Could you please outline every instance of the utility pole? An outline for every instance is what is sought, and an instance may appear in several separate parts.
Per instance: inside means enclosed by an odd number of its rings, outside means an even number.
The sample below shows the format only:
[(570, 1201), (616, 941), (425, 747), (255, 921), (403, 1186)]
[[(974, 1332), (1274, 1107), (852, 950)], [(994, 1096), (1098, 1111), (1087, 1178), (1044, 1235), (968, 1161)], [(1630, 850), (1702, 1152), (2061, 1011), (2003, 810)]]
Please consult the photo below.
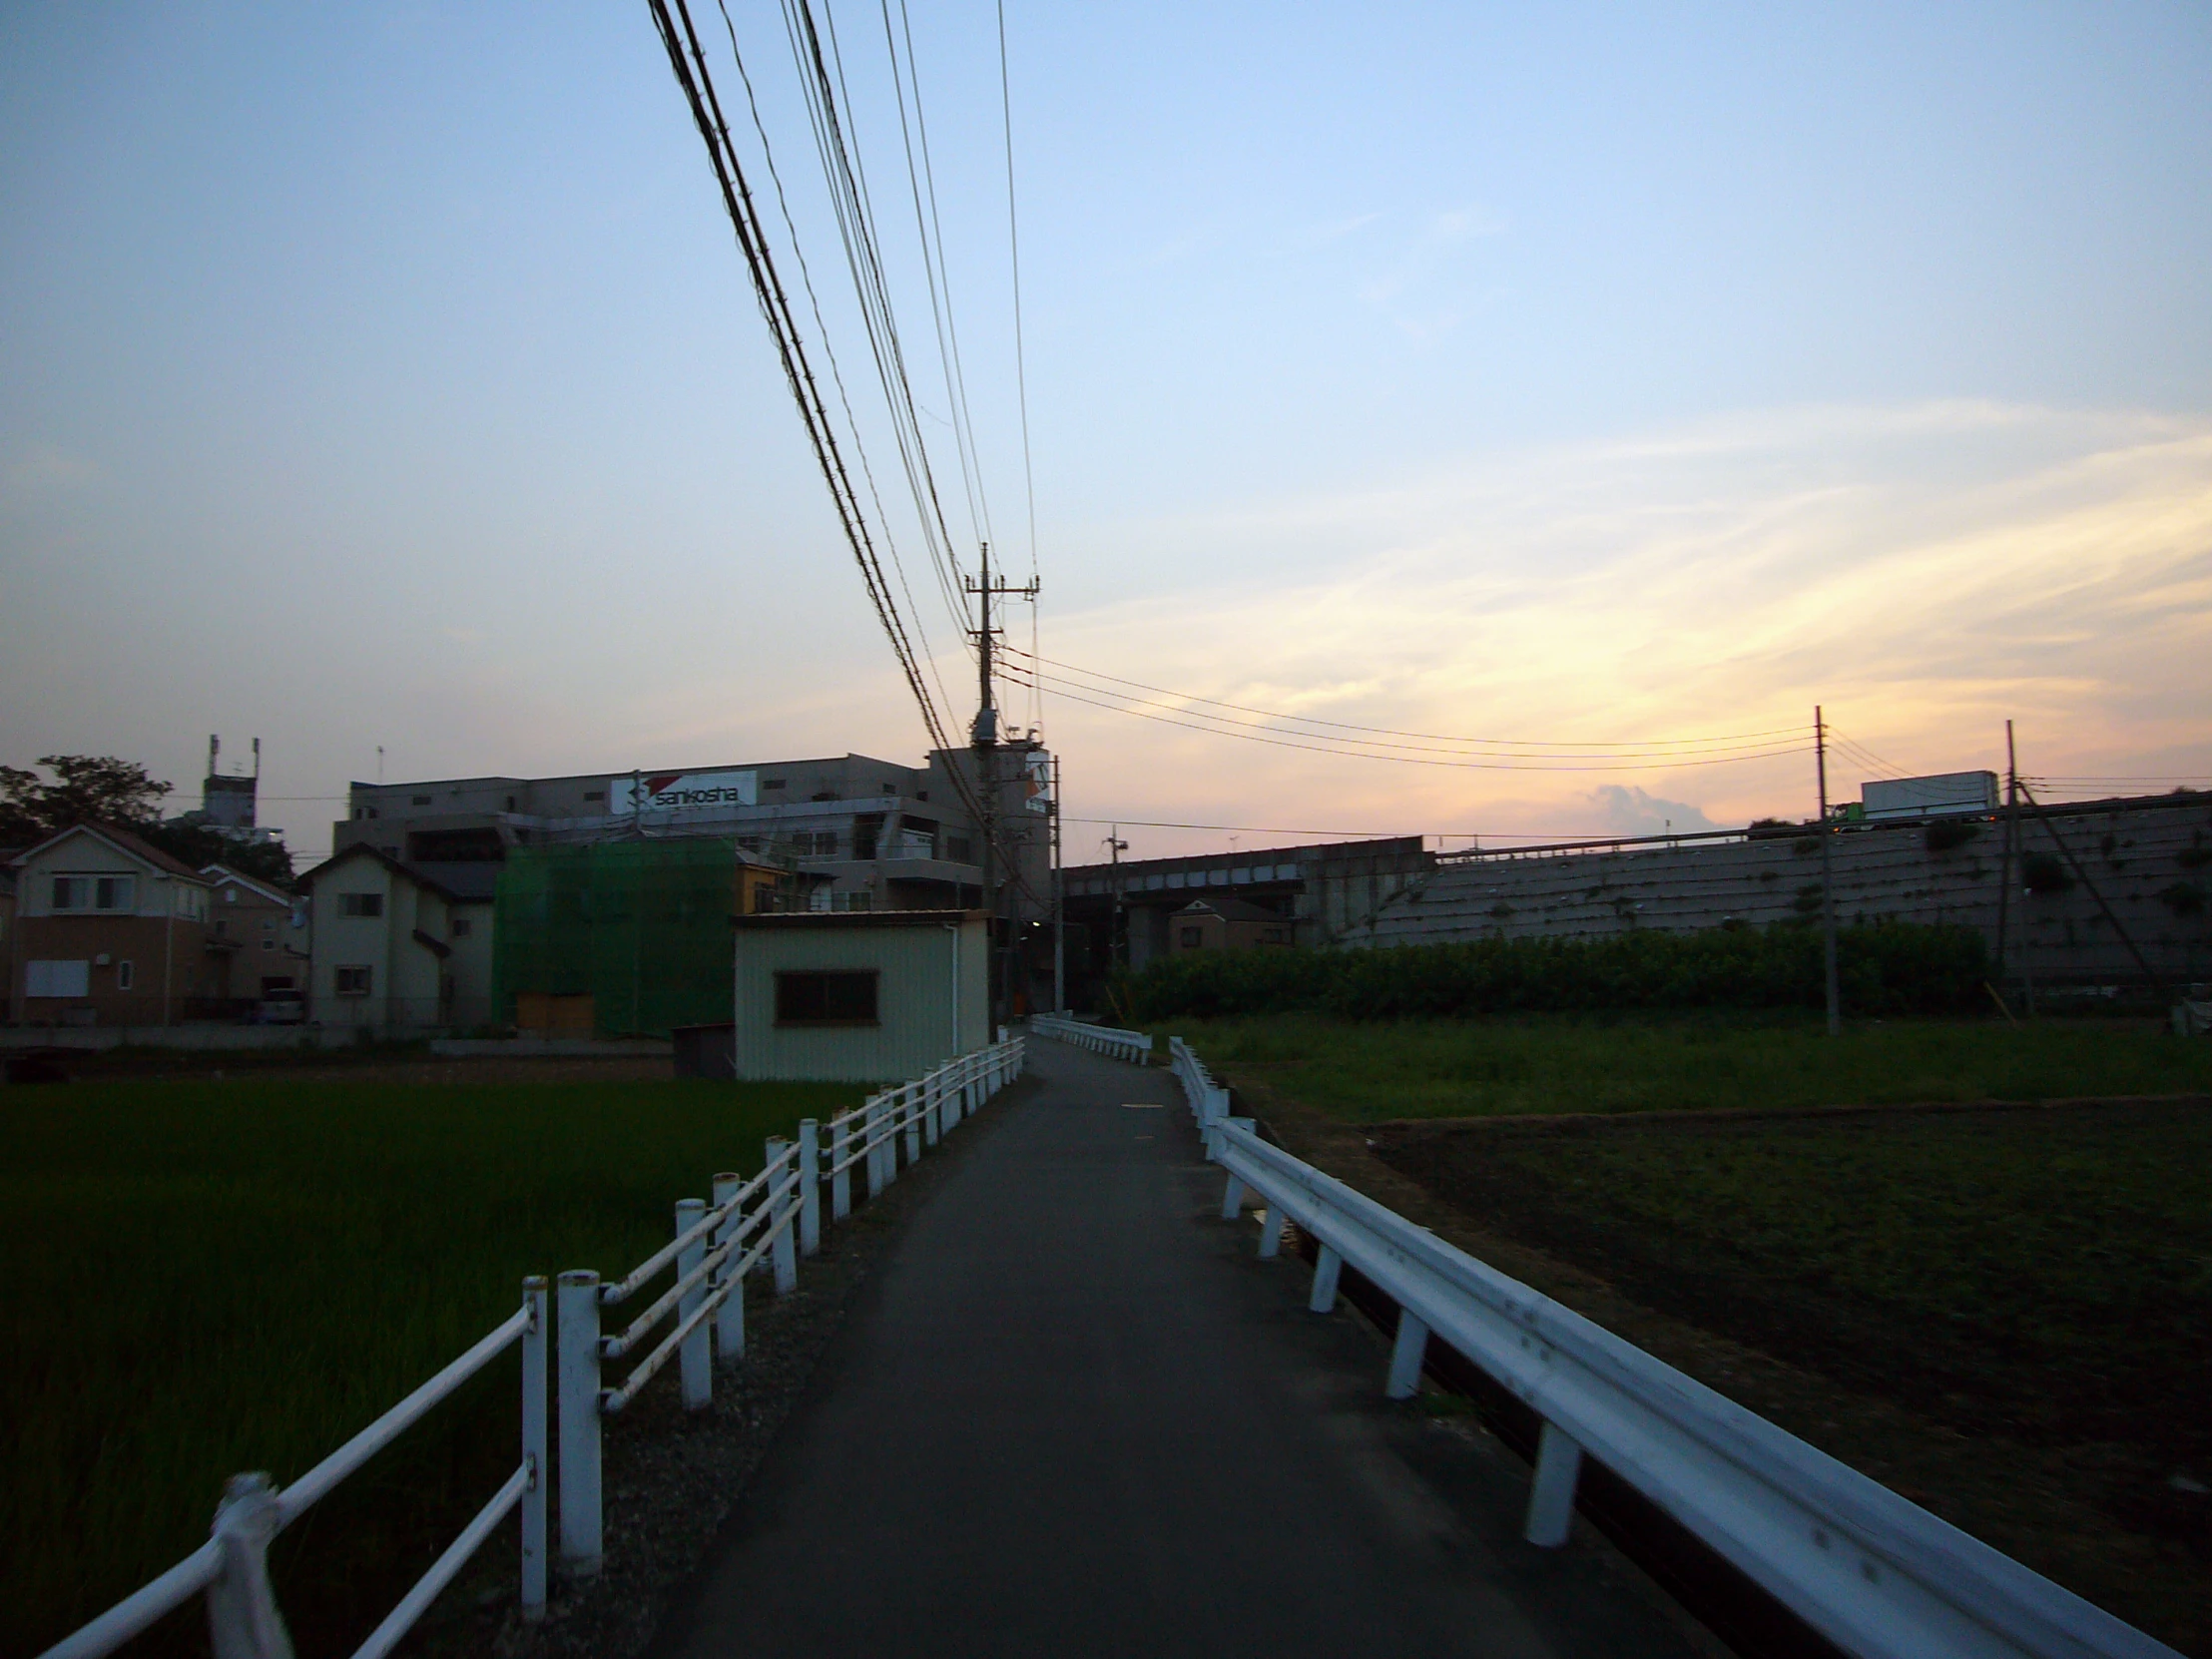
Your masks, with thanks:
[(1822, 708), (1816, 705), (1816, 747), (1822, 879), (1827, 1030), (1832, 1037), (1841, 1034), (1840, 991), (1832, 851), (1833, 830), (1830, 825), (1826, 776), (1825, 723)]
[(2016, 853), (2017, 808), (2016, 756), (2012, 720), (2005, 721), (2006, 739), (2006, 810), (2001, 843), (1996, 946), (1995, 980), (1998, 985), (2007, 983), (2010, 894)]
[(995, 707), (993, 656), (996, 631), (991, 620), (993, 596), (1020, 596), (1034, 599), (1040, 588), (1035, 580), (1023, 585), (992, 581), (988, 542), (981, 547), (981, 579), (964, 578), (965, 591), (978, 596), (978, 710), (971, 733), (981, 791), (983, 893), (992, 970), (989, 981), (990, 1022), (994, 1032), (1006, 1012), (1005, 975), (999, 931), (1000, 891), (998, 845), (998, 713)]
[(1065, 990), (1065, 902), (1063, 864), (1061, 782), (1058, 756), (1052, 756), (1051, 831), (1054, 950), (1054, 1012), (1064, 1017), (1068, 1011)]
[(1128, 849), (1128, 843), (1119, 836), (1118, 824), (1115, 824), (1106, 843), (1113, 868), (1110, 878), (1112, 901), (1109, 936), (1109, 965), (1122, 965), (1125, 954), (1125, 941), (1123, 935), (1123, 915), (1122, 890), (1118, 872), (1120, 853)]

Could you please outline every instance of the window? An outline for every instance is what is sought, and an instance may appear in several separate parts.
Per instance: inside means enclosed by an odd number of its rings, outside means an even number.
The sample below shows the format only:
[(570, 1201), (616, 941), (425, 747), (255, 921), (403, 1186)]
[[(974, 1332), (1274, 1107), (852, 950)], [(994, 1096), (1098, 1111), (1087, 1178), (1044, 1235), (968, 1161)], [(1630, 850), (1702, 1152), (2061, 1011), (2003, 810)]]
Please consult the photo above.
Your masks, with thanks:
[(957, 863), (973, 863), (972, 844), (970, 838), (965, 836), (946, 835), (943, 842), (945, 859)]
[(776, 973), (776, 1021), (779, 1026), (835, 1025), (877, 1025), (877, 970), (837, 970), (833, 971), (784, 971)]
[(127, 875), (59, 874), (53, 877), (52, 908), (56, 911), (127, 911), (136, 907), (136, 877)]
[(450, 931), (452, 936), (457, 938), (470, 936), (472, 932), (472, 919), (463, 917), (456, 917), (451, 922)]
[(334, 969), (333, 989), (336, 995), (344, 997), (365, 997), (371, 993), (372, 969), (367, 965), (341, 965)]
[(432, 797), (428, 795), (416, 795), (411, 797), (411, 805), (419, 807), (432, 805)]
[(383, 913), (383, 894), (379, 892), (348, 892), (339, 894), (339, 913), (342, 917), (365, 918), (380, 917)]
[(261, 923), (262, 930), (266, 933), (274, 932), (276, 928), (276, 922), (274, 918), (265, 918)]
[(225, 887), (224, 892), (225, 903), (235, 904), (238, 900), (238, 889), (234, 887)]
[(834, 855), (838, 848), (838, 837), (833, 830), (813, 831), (801, 830), (795, 836), (796, 849), (800, 855), (825, 856)]
[(604, 803), (607, 798), (607, 792), (602, 790), (584, 792), (583, 799), (585, 803)]
[(228, 937), (229, 922), (228, 918), (218, 917), (213, 924), (216, 935), (220, 938)]
[(787, 781), (782, 779), (765, 780), (761, 787), (766, 790), (780, 790), (787, 787)]
[(517, 797), (511, 795), (505, 796), (505, 808), (506, 812), (511, 813), (515, 812), (517, 807)]
[(129, 991), (133, 989), (135, 981), (135, 965), (133, 961), (126, 959), (118, 962), (116, 966), (116, 987), (118, 991)]
[(265, 951), (274, 951), (276, 948), (276, 940), (271, 937), (266, 937), (261, 940), (261, 948)]
[(72, 960), (34, 960), (26, 961), (25, 995), (27, 999), (37, 997), (82, 997), (89, 994), (89, 961), (84, 959)]
[(1202, 946), (1203, 930), (1198, 926), (1185, 926), (1180, 929), (1180, 943), (1183, 948), (1198, 948)]
[(880, 786), (881, 793), (887, 795), (894, 795), (897, 793), (896, 786), (890, 783), (885, 783)]

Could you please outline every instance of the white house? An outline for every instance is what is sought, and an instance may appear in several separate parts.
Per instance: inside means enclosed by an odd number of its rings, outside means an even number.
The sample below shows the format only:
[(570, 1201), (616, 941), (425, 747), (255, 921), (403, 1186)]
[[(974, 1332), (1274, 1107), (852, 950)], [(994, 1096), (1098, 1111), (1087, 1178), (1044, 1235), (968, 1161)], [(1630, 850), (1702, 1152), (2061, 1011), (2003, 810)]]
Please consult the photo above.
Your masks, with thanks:
[(298, 878), (309, 899), (311, 943), (307, 993), (309, 1019), (325, 1026), (355, 1026), (383, 1032), (465, 1029), (490, 1021), (495, 863), (405, 863), (366, 843), (355, 843)]
[(736, 959), (734, 1057), (740, 1079), (799, 1079), (891, 1082), (916, 1077), (989, 1041), (986, 914), (978, 910), (879, 910), (735, 915)]

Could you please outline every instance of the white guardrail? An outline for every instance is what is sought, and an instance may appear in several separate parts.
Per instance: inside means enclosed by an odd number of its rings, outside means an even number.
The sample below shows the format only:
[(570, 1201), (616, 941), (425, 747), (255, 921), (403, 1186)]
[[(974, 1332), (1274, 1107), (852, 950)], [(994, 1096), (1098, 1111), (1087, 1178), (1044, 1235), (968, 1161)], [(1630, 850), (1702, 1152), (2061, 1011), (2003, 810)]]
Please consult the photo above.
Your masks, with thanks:
[[(1024, 1038), (1001, 1034), (999, 1042), (946, 1063), (920, 1079), (875, 1094), (821, 1132), (815, 1120), (803, 1120), (798, 1141), (770, 1138), (763, 1172), (749, 1181), (727, 1174), (715, 1177), (712, 1206), (696, 1198), (677, 1203), (675, 1238), (617, 1283), (587, 1271), (560, 1274), (550, 1321), (546, 1280), (526, 1279), (522, 1307), (489, 1334), (291, 1485), (279, 1489), (263, 1473), (234, 1476), (218, 1509), (209, 1543), (43, 1654), (40, 1659), (100, 1659), (205, 1591), (215, 1659), (290, 1659), (291, 1647), (270, 1583), (265, 1556), (275, 1536), (454, 1390), (517, 1342), (522, 1348), (522, 1460), (513, 1474), (353, 1655), (353, 1659), (384, 1659), (512, 1509), (521, 1511), (521, 1606), (526, 1619), (543, 1616), (548, 1589), (548, 1338), (552, 1336), (559, 1411), (559, 1549), (564, 1572), (588, 1577), (603, 1559), (601, 1427), (676, 1357), (687, 1407), (710, 1405), (714, 1360), (743, 1357), (745, 1275), (765, 1265), (780, 1297), (797, 1289), (798, 1259), (820, 1250), (820, 1183), (830, 1181), (833, 1219), (850, 1211), (850, 1170), (863, 1165), (871, 1199), (897, 1177), (901, 1139), (908, 1165), (1022, 1072)], [(673, 1264), (675, 1280), (618, 1335), (602, 1336), (600, 1310), (625, 1303)], [(601, 1363), (634, 1354), (672, 1316), (677, 1323), (612, 1388), (601, 1385)]]
[(1214, 1160), (1226, 1169), (1223, 1218), (1236, 1219), (1249, 1189), (1267, 1208), (1259, 1253), (1277, 1255), (1286, 1219), (1316, 1239), (1318, 1254), (1310, 1306), (1323, 1313), (1334, 1307), (1341, 1269), (1349, 1263), (1401, 1308), (1384, 1389), (1395, 1398), (1415, 1391), (1428, 1338), (1446, 1343), (1536, 1411), (1543, 1424), (1524, 1531), (1533, 1543), (1556, 1546), (1567, 1538), (1580, 1462), (1587, 1451), (1843, 1650), (1866, 1659), (2179, 1659), (2164, 1645), (1537, 1292), (1516, 1282), (1261, 1138), (1252, 1119), (1229, 1116), (1229, 1095), (1179, 1037), (1169, 1055)]
[(1154, 1039), (1150, 1034), (1095, 1025), (1052, 1015), (1032, 1015), (1027, 1023), (1032, 1032), (1112, 1057), (1144, 1065), (1154, 1049)]

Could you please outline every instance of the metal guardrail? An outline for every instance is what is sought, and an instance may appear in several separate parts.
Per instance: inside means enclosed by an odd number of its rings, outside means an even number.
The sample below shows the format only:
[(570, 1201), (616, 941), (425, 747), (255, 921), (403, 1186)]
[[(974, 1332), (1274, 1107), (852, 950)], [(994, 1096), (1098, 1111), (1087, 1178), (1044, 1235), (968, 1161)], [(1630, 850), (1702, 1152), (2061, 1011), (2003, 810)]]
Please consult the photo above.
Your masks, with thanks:
[(494, 1495), (354, 1653), (353, 1659), (384, 1659), (509, 1512), (521, 1508), (521, 1601), (526, 1618), (542, 1615), (546, 1599), (547, 1287), (544, 1278), (530, 1278), (517, 1312), (289, 1486), (279, 1488), (264, 1473), (240, 1474), (229, 1482), (206, 1545), (53, 1647), (41, 1659), (99, 1659), (205, 1591), (216, 1659), (289, 1659), (291, 1651), (267, 1570), (267, 1550), (276, 1535), (453, 1391), (518, 1342), (522, 1349), (522, 1461)]
[[(826, 1137), (816, 1120), (802, 1120), (798, 1141), (769, 1138), (762, 1172), (747, 1182), (733, 1173), (715, 1176), (712, 1202), (687, 1198), (676, 1205), (674, 1238), (619, 1281), (605, 1282), (593, 1271), (571, 1271), (559, 1276), (557, 1296), (557, 1390), (560, 1408), (559, 1550), (563, 1571), (578, 1577), (596, 1574), (604, 1560), (602, 1428), (604, 1418), (623, 1410), (671, 1359), (677, 1359), (686, 1408), (711, 1405), (715, 1358), (738, 1359), (745, 1351), (744, 1287), (747, 1276), (766, 1264), (780, 1298), (798, 1289), (798, 1262), (821, 1248), (821, 1183), (830, 1182), (832, 1220), (849, 1214), (851, 1169), (864, 1165), (871, 1200), (897, 1178), (901, 1140), (908, 1166), (1021, 1072), (1024, 1043), (1018, 1034), (954, 1059), (916, 1080), (871, 1095), (860, 1107), (830, 1120)], [(618, 1335), (602, 1334), (601, 1310), (621, 1306), (674, 1264), (675, 1280)], [(675, 1324), (638, 1361), (619, 1387), (602, 1386), (601, 1365), (637, 1352), (672, 1318)]]
[[(623, 1409), (672, 1359), (678, 1360), (685, 1405), (696, 1410), (711, 1404), (714, 1358), (744, 1355), (744, 1280), (765, 1262), (781, 1297), (798, 1288), (798, 1259), (820, 1250), (820, 1182), (830, 1180), (834, 1217), (849, 1213), (849, 1170), (865, 1163), (871, 1199), (897, 1176), (902, 1137), (908, 1165), (1016, 1077), (1023, 1067), (1023, 1037), (1002, 1035), (997, 1043), (947, 1062), (922, 1078), (878, 1093), (829, 1125), (830, 1169), (823, 1170), (818, 1124), (805, 1119), (797, 1142), (771, 1137), (759, 1176), (715, 1176), (712, 1205), (694, 1198), (677, 1203), (675, 1237), (619, 1281), (605, 1283), (593, 1272), (563, 1273), (550, 1310), (546, 1279), (527, 1278), (517, 1312), (292, 1484), (279, 1489), (263, 1473), (234, 1476), (217, 1511), (211, 1539), (188, 1557), (53, 1647), (40, 1659), (101, 1659), (204, 1592), (216, 1659), (290, 1659), (291, 1648), (269, 1578), (265, 1557), (275, 1536), (458, 1387), (518, 1342), (522, 1350), (522, 1459), (515, 1471), (356, 1651), (352, 1659), (385, 1659), (510, 1511), (521, 1510), (521, 1605), (525, 1618), (542, 1617), (548, 1593), (548, 1359), (553, 1352), (559, 1401), (559, 1546), (564, 1572), (587, 1577), (603, 1562), (602, 1419)], [(623, 1305), (674, 1264), (675, 1280), (618, 1335), (601, 1335), (601, 1309)], [(637, 1353), (672, 1316), (676, 1322), (615, 1388), (601, 1386), (601, 1364)]]
[(1443, 1341), (1537, 1412), (1543, 1423), (1524, 1532), (1532, 1543), (1556, 1546), (1567, 1539), (1582, 1455), (1597, 1458), (1836, 1646), (1867, 1659), (2179, 1659), (2173, 1650), (1537, 1292), (1516, 1282), (1259, 1136), (1254, 1119), (1229, 1116), (1229, 1096), (1182, 1039), (1170, 1039), (1171, 1062), (1207, 1142), (1208, 1156), (1227, 1172), (1222, 1216), (1236, 1218), (1248, 1190), (1266, 1203), (1259, 1254), (1276, 1256), (1288, 1220), (1319, 1245), (1310, 1307), (1330, 1311), (1346, 1264), (1373, 1282), (1401, 1309), (1384, 1391), (1402, 1398), (1416, 1389), (1427, 1340)]
[(1031, 1032), (1141, 1065), (1146, 1062), (1154, 1047), (1154, 1038), (1147, 1033), (1100, 1026), (1052, 1015), (1031, 1015), (1028, 1022)]

